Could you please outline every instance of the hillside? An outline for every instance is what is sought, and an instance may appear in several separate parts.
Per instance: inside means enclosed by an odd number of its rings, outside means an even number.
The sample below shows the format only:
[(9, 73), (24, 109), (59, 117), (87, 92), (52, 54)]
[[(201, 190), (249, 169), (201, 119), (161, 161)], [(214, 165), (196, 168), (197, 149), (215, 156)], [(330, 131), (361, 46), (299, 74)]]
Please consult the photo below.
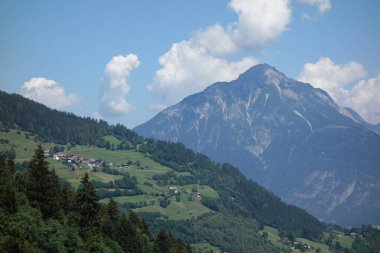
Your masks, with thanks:
[(166, 109), (147, 122), (135, 128), (136, 132), (148, 138), (182, 143), (193, 150), (207, 155), (216, 161), (230, 163), (238, 167), (247, 176), (265, 187), (280, 197), (286, 202), (302, 207), (315, 216), (327, 222), (332, 222), (345, 226), (356, 226), (364, 224), (380, 224), (380, 171), (380, 136), (368, 128), (375, 128), (363, 121), (357, 113), (350, 109), (339, 107), (325, 91), (313, 88), (310, 84), (301, 83), (288, 77), (269, 65), (259, 64), (244, 72), (235, 81), (212, 84), (202, 92), (189, 96), (179, 103)]
[(60, 184), (59, 179), (53, 170), (49, 170), (48, 164), (45, 160), (46, 153), (39, 144), (27, 169), (22, 171), (17, 171), (12, 160), (0, 156), (0, 252), (36, 253), (43, 252), (98, 252), (131, 253), (141, 252), (148, 253), (174, 252), (183, 253), (196, 253), (190, 246), (166, 231), (161, 229), (156, 235), (152, 234), (145, 221), (132, 212), (127, 215), (121, 211), (116, 202), (112, 198), (104, 204), (99, 203), (96, 190), (89, 181), (88, 173), (86, 172), (80, 181), (80, 187), (74, 191), (67, 182)]
[[(149, 220), (154, 228), (158, 226), (166, 227), (191, 243), (207, 242), (229, 252), (272, 252), (277, 250), (270, 242), (265, 240), (258, 232), (263, 225), (267, 225), (278, 228), (284, 233), (316, 240), (321, 239), (324, 225), (301, 209), (285, 204), (279, 199), (254, 182), (246, 179), (237, 168), (227, 164), (216, 164), (204, 155), (196, 154), (182, 145), (158, 141), (146, 140), (121, 126), (109, 126), (104, 122), (99, 122), (56, 111), (17, 95), (2, 94), (0, 109), (7, 112), (14, 108), (11, 114), (2, 114), (1, 119), (2, 130), (1, 137), (2, 141), (1, 150), (15, 151), (17, 167), (21, 168), (27, 166), (21, 162), (28, 160), (37, 142), (51, 140), (43, 144), (45, 149), (51, 149), (58, 153), (65, 149), (66, 155), (75, 155), (85, 160), (97, 160), (98, 165), (91, 167), (79, 164), (73, 169), (73, 160), (69, 167), (52, 158), (48, 158), (50, 165), (60, 177), (77, 187), (83, 174), (88, 170), (90, 178), (103, 202), (107, 202), (112, 195), (125, 209), (133, 209)], [(49, 137), (43, 136), (44, 132), (29, 127), (25, 120), (29, 119), (27, 107), (30, 115), (50, 115), (56, 120), (57, 130), (50, 132)], [(75, 144), (75, 137), (64, 143), (60, 132), (72, 134), (67, 136), (79, 136), (75, 129), (96, 129), (100, 123), (102, 132), (94, 136), (92, 140), (88, 139), (88, 143), (97, 143), (101, 147), (81, 145), (81, 137)], [(47, 120), (43, 116), (35, 118), (34, 125), (43, 127)], [(215, 233), (221, 228), (229, 232), (229, 240), (222, 239), (226, 235)], [(169, 187), (176, 187), (180, 194), (172, 193)], [(20, 130), (9, 130), (10, 126), (18, 128)], [(124, 163), (129, 168), (120, 168)], [(55, 124), (52, 119), (49, 124)], [(242, 243), (241, 238), (245, 238)]]
[[(163, 226), (187, 241), (192, 243), (193, 247), (204, 252), (211, 249), (215, 252), (219, 252), (215, 244), (229, 252), (254, 252), (253, 249), (259, 248), (261, 252), (277, 252), (276, 247), (287, 251), (294, 247), (293, 252), (297, 252), (301, 249), (314, 252), (339, 252), (335, 250), (336, 244), (342, 245), (341, 249), (354, 249), (363, 241), (353, 239), (335, 228), (325, 230), (322, 242), (308, 240), (300, 237), (294, 238), (294, 242), (287, 241), (288, 236), (295, 236), (269, 226), (263, 226), (254, 220), (245, 218), (241, 216), (233, 217), (223, 212), (215, 211), (217, 207), (203, 202), (204, 199), (213, 200), (220, 198), (219, 193), (209, 186), (200, 184), (176, 184), (173, 180), (191, 174), (183, 172), (177, 172), (156, 162), (139, 152), (132, 151), (114, 151), (96, 147), (64, 145), (57, 145), (53, 143), (43, 143), (44, 147), (51, 150), (50, 157), (45, 158), (49, 163), (49, 167), (54, 170), (61, 179), (71, 183), (74, 189), (80, 187), (80, 180), (87, 171), (91, 183), (95, 186), (101, 203), (108, 204), (110, 200), (110, 195), (106, 196), (104, 186), (112, 195), (114, 200), (124, 210), (133, 210), (150, 221), (152, 227), (156, 233)], [(10, 130), (6, 132), (0, 132), (0, 152), (6, 150), (14, 150), (16, 155), (15, 160), (18, 169), (22, 175), (28, 165), (22, 163), (32, 157), (33, 151), (39, 143), (32, 134), (16, 130)], [(71, 160), (77, 154), (84, 161), (73, 169), (73, 165), (78, 164), (73, 160), (69, 163), (63, 154), (70, 154)], [(131, 184), (127, 187), (123, 186), (120, 180), (127, 174), (130, 182), (136, 182), (138, 185)], [(176, 187), (180, 194), (169, 193), (170, 189), (165, 184), (165, 180), (170, 180), (170, 187)], [(166, 197), (160, 194), (167, 192), (167, 198), (170, 202), (166, 208), (161, 206), (161, 201)], [(90, 168), (85, 162), (94, 160), (101, 166)], [(125, 192), (125, 188), (142, 190), (142, 192)], [(116, 166), (112, 168), (102, 165), (112, 162)], [(129, 164), (127, 168), (119, 168), (120, 164)], [(61, 154), (61, 161), (56, 160), (57, 154)], [(171, 177), (162, 177), (170, 172)], [(355, 250), (354, 252), (367, 252), (365, 251)], [(112, 139), (108, 135), (105, 139)], [(262, 243), (259, 247), (256, 243)], [(108, 187), (111, 183), (112, 187)]]
[[(38, 143), (42, 143), (49, 166), (59, 177), (62, 182), (69, 182), (74, 189), (80, 189), (80, 180), (88, 172), (90, 182), (95, 188), (101, 203), (108, 204), (111, 196), (123, 211), (133, 210), (146, 220), (155, 233), (164, 227), (190, 244), (195, 248), (203, 252), (222, 250), (228, 252), (300, 252), (294, 247), (309, 247), (308, 252), (335, 252), (335, 243), (346, 243), (344, 248), (354, 250), (356, 244), (365, 242), (365, 248), (372, 247), (366, 236), (356, 240), (348, 240), (346, 235), (337, 236), (331, 232), (339, 228), (328, 228), (301, 209), (286, 204), (257, 184), (245, 178), (236, 167), (226, 164), (216, 164), (204, 155), (196, 154), (182, 145), (159, 141), (145, 140), (122, 126), (106, 126), (102, 140), (96, 137), (102, 148), (91, 145), (81, 145), (72, 143), (55, 142), (53, 134), (50, 142), (46, 142), (47, 138), (35, 133), (27, 132), (11, 121), (1, 122), (0, 151), (3, 157), (14, 158), (19, 175), (23, 175)], [(56, 118), (60, 118), (70, 124), (66, 117), (84, 120), (72, 115), (55, 111), (19, 96), (4, 94), (8, 96), (14, 96), (27, 106), (38, 109), (43, 113), (54, 113)], [(6, 103), (0, 103), (2, 110), (10, 110)], [(22, 121), (15, 110), (13, 118)], [(119, 128), (117, 134), (112, 132)], [(363, 252), (357, 249), (353, 252)], [(318, 250), (322, 244), (322, 251)]]

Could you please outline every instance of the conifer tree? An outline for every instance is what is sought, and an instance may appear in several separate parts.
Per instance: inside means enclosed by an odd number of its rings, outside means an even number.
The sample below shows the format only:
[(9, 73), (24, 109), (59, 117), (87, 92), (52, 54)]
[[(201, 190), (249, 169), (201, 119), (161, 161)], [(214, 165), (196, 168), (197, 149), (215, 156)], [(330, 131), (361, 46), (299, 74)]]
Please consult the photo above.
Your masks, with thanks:
[(138, 230), (145, 234), (150, 238), (152, 237), (148, 226), (144, 220), (145, 219), (140, 219), (136, 213), (132, 211), (131, 211), (128, 218), (131, 222), (135, 228), (140, 229)]
[(156, 238), (154, 245), (154, 253), (170, 253), (170, 239), (168, 235), (165, 231), (166, 230), (161, 229), (157, 235)]
[(99, 218), (98, 216), (100, 208), (98, 201), (98, 197), (97, 197), (95, 188), (89, 181), (89, 177), (87, 171), (81, 181), (83, 187), (77, 191), (75, 199), (75, 206), (77, 211), (79, 212), (80, 216), (79, 224), (83, 231), (93, 228), (97, 227), (99, 224)]
[(117, 232), (118, 234), (118, 227), (120, 220), (120, 212), (118, 208), (117, 203), (113, 200), (112, 196), (106, 208), (105, 213), (102, 214), (100, 220), (101, 218), (101, 231), (106, 235), (110, 237), (111, 239), (116, 240), (118, 239)]
[(11, 214), (17, 212), (17, 206), (16, 193), (14, 181), (13, 177), (15, 169), (14, 170), (14, 165), (13, 160), (9, 160), (7, 161), (2, 157), (0, 157), (0, 208), (1, 208)]
[(61, 199), (61, 203), (64, 213), (67, 214), (74, 209), (75, 192), (72, 190), (70, 185), (67, 181), (63, 186), (61, 190), (62, 197)]
[(117, 204), (112, 197), (111, 198), (107, 206), (107, 212), (109, 216), (111, 221), (116, 224), (117, 223), (119, 222), (120, 216), (120, 212), (118, 207)]
[(46, 193), (47, 205), (42, 207), (41, 209), (44, 216), (45, 217), (55, 217), (61, 209), (62, 197), (61, 192), (62, 194), (61, 188), (59, 183), (59, 179), (54, 170), (49, 172), (47, 176), (47, 182), (46, 189), (47, 189)]
[(142, 247), (139, 243), (139, 239), (135, 228), (129, 219), (124, 215), (122, 215), (119, 227), (118, 228), (118, 240), (119, 244), (124, 248), (125, 253), (136, 253), (140, 252)]
[(53, 217), (57, 214), (60, 209), (60, 188), (58, 178), (54, 172), (50, 172), (48, 168), (48, 164), (45, 160), (44, 153), (40, 144), (35, 152), (34, 156), (30, 162), (28, 170), (28, 176), (26, 188), (27, 188), (27, 196), (30, 202), (31, 206), (40, 209), (44, 218), (49, 218)]

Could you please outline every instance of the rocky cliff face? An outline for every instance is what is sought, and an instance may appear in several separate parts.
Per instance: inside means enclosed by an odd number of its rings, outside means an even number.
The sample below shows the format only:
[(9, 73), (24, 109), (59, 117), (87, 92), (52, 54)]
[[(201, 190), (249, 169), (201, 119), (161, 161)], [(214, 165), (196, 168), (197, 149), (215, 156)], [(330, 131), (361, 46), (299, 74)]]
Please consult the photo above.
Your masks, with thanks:
[(138, 133), (147, 137), (183, 143), (194, 150), (208, 155), (219, 162), (228, 162), (239, 167), (244, 174), (263, 185), (286, 201), (304, 208), (321, 219), (343, 225), (380, 224), (380, 136), (369, 128), (359, 115), (350, 109), (338, 106), (326, 92), (288, 78), (269, 65), (261, 64), (249, 69), (236, 80), (226, 83), (215, 83), (202, 92), (189, 96), (179, 103), (163, 111), (147, 122), (135, 128)]

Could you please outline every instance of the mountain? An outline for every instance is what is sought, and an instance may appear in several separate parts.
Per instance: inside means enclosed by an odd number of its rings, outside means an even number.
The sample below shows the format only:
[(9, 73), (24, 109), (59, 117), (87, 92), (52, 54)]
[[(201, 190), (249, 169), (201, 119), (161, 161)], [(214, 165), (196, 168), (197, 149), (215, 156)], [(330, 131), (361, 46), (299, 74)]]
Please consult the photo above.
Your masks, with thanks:
[[(34, 155), (30, 152), (40, 143), (48, 149), (66, 150), (66, 159), (62, 158), (63, 164), (54, 158), (48, 158), (52, 169), (64, 180), (77, 188), (81, 176), (87, 172), (99, 198), (107, 203), (111, 196), (126, 211), (133, 209), (148, 221), (154, 233), (163, 227), (188, 243), (194, 244), (207, 242), (211, 246), (217, 246), (226, 252), (290, 252), (289, 245), (286, 244), (286, 236), (299, 237), (320, 241), (327, 227), (304, 210), (282, 202), (279, 198), (256, 183), (246, 178), (237, 168), (227, 164), (217, 164), (204, 155), (196, 153), (180, 144), (145, 139), (134, 132), (120, 125), (115, 126), (51, 109), (45, 106), (15, 94), (9, 94), (0, 91), (0, 153), (15, 155), (16, 167), (20, 170), (15, 177), (21, 182), (26, 177), (25, 164)], [(278, 239), (271, 241), (264, 237), (266, 231), (272, 231)], [(181, 191), (179, 196), (170, 191), (171, 186)], [(93, 165), (86, 167), (87, 162), (102, 164), (102, 166)], [(0, 234), (0, 247), (3, 239)], [(72, 161), (77, 161), (75, 168)], [(23, 185), (17, 185), (21, 190)], [(117, 164), (123, 165), (121, 169)], [(35, 232), (32, 228), (30, 233)]]
[(287, 202), (302, 207), (317, 217), (325, 221), (347, 226), (366, 224), (380, 224), (380, 136), (368, 128), (358, 114), (352, 110), (338, 106), (324, 90), (314, 88), (309, 84), (290, 79), (271, 66), (261, 63), (249, 69), (234, 81), (215, 83), (199, 93), (187, 97), (177, 104), (161, 112), (147, 122), (133, 129), (138, 133), (146, 137), (173, 142), (181, 142), (196, 152), (204, 153), (219, 162), (228, 162), (238, 167), (245, 175), (261, 184)]

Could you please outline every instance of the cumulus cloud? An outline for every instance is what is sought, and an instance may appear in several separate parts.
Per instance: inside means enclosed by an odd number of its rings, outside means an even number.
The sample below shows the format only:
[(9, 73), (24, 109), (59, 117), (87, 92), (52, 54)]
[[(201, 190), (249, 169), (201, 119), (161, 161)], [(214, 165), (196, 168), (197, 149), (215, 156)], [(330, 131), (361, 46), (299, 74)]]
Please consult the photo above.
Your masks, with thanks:
[(324, 57), (319, 59), (316, 63), (308, 63), (304, 65), (302, 70), (297, 78), (298, 80), (312, 84), (314, 87), (326, 90), (336, 101), (339, 105), (353, 108), (356, 111), (367, 121), (372, 123), (376, 123), (380, 122), (380, 74), (375, 78), (364, 80), (360, 80), (365, 77), (367, 73), (363, 65), (355, 61), (351, 61), (345, 64), (335, 64), (330, 58)]
[(331, 9), (332, 5), (330, 0), (299, 0), (300, 2), (314, 6), (316, 6), (318, 9), (321, 14), (322, 12), (322, 14)]
[(300, 80), (300, 81), (312, 84), (315, 88), (320, 88), (327, 91), (333, 98), (339, 102), (346, 92), (346, 86), (364, 77), (366, 73), (364, 66), (357, 62), (351, 61), (345, 64), (335, 64), (330, 58), (326, 57), (321, 57), (317, 62), (313, 63), (306, 63), (296, 79)]
[(231, 0), (229, 6), (235, 11), (238, 16), (238, 22), (229, 26), (229, 31), (233, 39), (239, 48), (246, 49), (250, 49), (259, 47), (276, 38), (286, 30), (291, 20), (291, 15), (290, 0)]
[(117, 56), (114, 56), (106, 66), (101, 82), (100, 91), (100, 102), (101, 106), (100, 111), (101, 115), (114, 116), (120, 115), (130, 111), (134, 108), (127, 100), (127, 95), (129, 94), (130, 88), (128, 81), (132, 70), (136, 68), (141, 64), (136, 54), (130, 54), (125, 56), (121, 55)]
[(327, 91), (333, 98), (339, 102), (342, 100), (342, 96), (345, 96), (346, 91), (346, 87), (353, 82), (357, 81), (365, 76), (366, 72), (364, 66), (357, 62), (351, 61), (345, 64), (335, 64), (330, 58), (326, 57), (322, 57), (315, 63), (308, 63), (303, 66), (303, 69), (297, 78), (298, 80), (312, 84), (315, 87), (323, 89)]
[(200, 47), (207, 51), (211, 55), (218, 57), (228, 56), (238, 51), (238, 47), (233, 39), (227, 31), (219, 24), (214, 24), (216, 25), (210, 26), (204, 30), (197, 31), (192, 38), (188, 43), (195, 47)]
[(41, 77), (36, 77), (38, 78), (33, 78), (23, 84), (21, 88), (21, 93), (23, 96), (46, 105), (53, 108), (58, 109), (62, 109), (67, 108), (76, 104), (80, 101), (80, 96), (74, 93), (68, 94), (65, 91), (64, 87), (54, 80), (48, 79)]
[(377, 77), (366, 80), (362, 80), (355, 85), (353, 89), (349, 91), (346, 103), (359, 112), (362, 117), (369, 122), (375, 124), (380, 123), (380, 73)]
[(173, 45), (169, 52), (159, 58), (159, 62), (163, 67), (157, 71), (155, 75), (153, 84), (148, 85), (148, 90), (162, 97), (166, 103), (170, 104), (178, 102), (185, 97), (191, 94), (201, 91), (209, 85), (218, 81), (229, 81), (237, 78), (238, 75), (258, 62), (252, 58), (245, 58), (236, 62), (230, 62), (222, 58), (216, 57), (208, 53), (206, 49), (202, 47), (197, 47), (188, 41), (182, 41)]
[(156, 71), (152, 84), (148, 85), (148, 90), (163, 98), (164, 102), (169, 104), (178, 102), (185, 97), (191, 94), (202, 90), (209, 85), (217, 81), (229, 81), (235, 79), (241, 73), (250, 67), (258, 63), (256, 59), (249, 57), (234, 61), (227, 59), (232, 55), (247, 50), (255, 49), (276, 38), (286, 30), (291, 18), (291, 9), (289, 5), (290, 0), (230, 0), (229, 7), (238, 15), (238, 21), (230, 24), (224, 27), (219, 24), (213, 25), (201, 30), (197, 31), (190, 39), (179, 42), (173, 44), (169, 51), (160, 57), (159, 61), (161, 68)]

